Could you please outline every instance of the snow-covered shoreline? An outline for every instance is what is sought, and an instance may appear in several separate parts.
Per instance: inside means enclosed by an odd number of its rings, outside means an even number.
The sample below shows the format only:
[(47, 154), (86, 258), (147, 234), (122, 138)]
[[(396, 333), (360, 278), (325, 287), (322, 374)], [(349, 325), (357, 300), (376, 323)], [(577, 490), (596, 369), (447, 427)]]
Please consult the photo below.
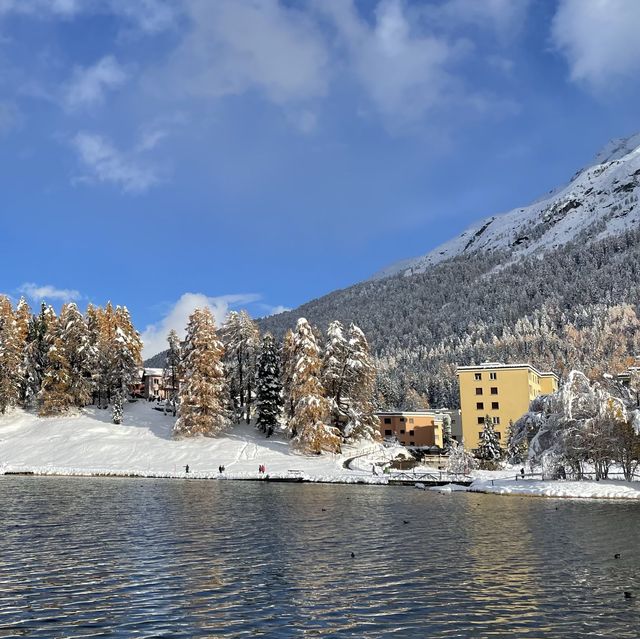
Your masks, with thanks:
[[(17, 408), (0, 418), (0, 475), (24, 474), (42, 476), (135, 478), (201, 480), (222, 480), (390, 485), (394, 475), (372, 474), (373, 465), (393, 458), (405, 449), (364, 442), (355, 446), (345, 446), (342, 453), (311, 456), (298, 454), (291, 449), (287, 440), (277, 437), (267, 439), (251, 425), (234, 425), (223, 437), (173, 440), (171, 434), (174, 418), (152, 408), (151, 402), (137, 402), (126, 406), (123, 424), (112, 424), (110, 411), (89, 407), (75, 414), (57, 418), (41, 418)], [(514, 470), (501, 471), (475, 471), (472, 486), (451, 485), (433, 489), (445, 493), (464, 491), (504, 495), (581, 499), (640, 500), (640, 482), (604, 481), (562, 481), (514, 480)], [(267, 467), (264, 474), (257, 472), (260, 465)], [(433, 469), (418, 468), (416, 475)], [(221, 474), (219, 466), (226, 467)]]
[(571, 499), (640, 500), (640, 482), (628, 482), (616, 480), (586, 481), (576, 481), (556, 480), (550, 481), (534, 480), (478, 479), (467, 488), (468, 492), (482, 493), (506, 496), (518, 496)]

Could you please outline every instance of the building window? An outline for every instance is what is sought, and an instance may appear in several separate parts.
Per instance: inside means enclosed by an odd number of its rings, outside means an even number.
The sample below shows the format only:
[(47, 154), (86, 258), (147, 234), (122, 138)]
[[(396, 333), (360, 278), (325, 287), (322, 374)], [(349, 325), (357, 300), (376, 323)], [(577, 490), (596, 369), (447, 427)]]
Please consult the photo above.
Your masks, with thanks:
[(484, 424), (484, 417), (480, 416), (477, 419), (477, 423), (481, 425)]
[(500, 424), (500, 417), (496, 416), (495, 415), (492, 419), (493, 424), (495, 425)]
[(414, 422), (414, 418), (409, 418), (409, 423), (413, 424)]
[(477, 410), (484, 410), (484, 403), (482, 402), (477, 402), (476, 405)]
[(483, 432), (479, 432), (478, 435), (479, 438), (481, 438), (483, 434)]
[(387, 424), (391, 424), (391, 418), (387, 418), (389, 417), (385, 418), (384, 419), (384, 423)]
[(399, 420), (401, 422), (406, 422), (406, 418), (404, 417), (400, 417)]
[(497, 378), (497, 373), (495, 372), (491, 372), (490, 375), (490, 379), (492, 380), (496, 380)]
[(482, 395), (483, 393), (483, 389), (479, 387), (476, 387), (475, 392), (476, 395)]
[(492, 395), (497, 395), (498, 393), (498, 388), (496, 387), (491, 387), (490, 391)]
[(409, 433), (410, 436), (414, 436), (414, 430), (410, 430)]
[(475, 380), (479, 381), (480, 379), (481, 381), (482, 377), (481, 373), (475, 373)]
[(410, 441), (409, 444), (411, 446), (415, 446), (415, 442), (414, 441)]
[(499, 410), (499, 402), (492, 402), (491, 406), (492, 410)]
[(393, 433), (393, 431), (389, 429), (387, 429), (383, 432), (385, 432), (385, 436), (391, 436)]
[(403, 429), (402, 428), (399, 432), (401, 433), (399, 434), (405, 434), (405, 430)]
[(501, 433), (499, 431), (495, 431), (496, 433), (497, 439), (500, 440), (501, 440)]

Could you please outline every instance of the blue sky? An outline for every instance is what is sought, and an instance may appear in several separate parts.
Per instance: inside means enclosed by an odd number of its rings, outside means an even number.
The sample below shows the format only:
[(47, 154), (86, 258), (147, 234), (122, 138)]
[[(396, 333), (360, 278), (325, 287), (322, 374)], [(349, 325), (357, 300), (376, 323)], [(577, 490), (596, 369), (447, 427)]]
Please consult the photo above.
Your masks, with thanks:
[(610, 139), (640, 131), (638, 112), (640, 93), (640, 3), (635, 0), (369, 0), (0, 0), (0, 166), (3, 186), (0, 208), (1, 289), (15, 298), (24, 293), (34, 305), (41, 296), (56, 305), (66, 300), (126, 303), (147, 342), (147, 355), (161, 347), (167, 329), (180, 326), (194, 305), (209, 304), (221, 319), (227, 309), (246, 307), (256, 317), (361, 281), (395, 260), (425, 253), (481, 217), (522, 205), (568, 179)]

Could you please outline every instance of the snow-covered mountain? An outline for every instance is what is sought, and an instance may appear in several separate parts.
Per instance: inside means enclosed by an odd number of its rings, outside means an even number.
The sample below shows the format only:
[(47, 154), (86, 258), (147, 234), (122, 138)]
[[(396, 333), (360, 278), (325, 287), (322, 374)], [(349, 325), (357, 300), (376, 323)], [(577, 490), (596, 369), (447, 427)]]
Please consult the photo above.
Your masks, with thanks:
[(586, 231), (589, 236), (588, 241), (593, 241), (637, 227), (640, 216), (638, 197), (640, 193), (640, 132), (630, 137), (612, 141), (597, 155), (592, 166), (578, 172), (569, 183), (530, 205), (480, 220), (458, 236), (446, 242), (423, 256), (398, 262), (376, 273), (372, 279), (378, 279), (401, 273), (408, 275), (424, 272), (427, 268), (444, 260), (466, 253), (478, 251), (511, 250), (510, 262), (526, 256), (557, 248), (575, 239), (579, 233)]

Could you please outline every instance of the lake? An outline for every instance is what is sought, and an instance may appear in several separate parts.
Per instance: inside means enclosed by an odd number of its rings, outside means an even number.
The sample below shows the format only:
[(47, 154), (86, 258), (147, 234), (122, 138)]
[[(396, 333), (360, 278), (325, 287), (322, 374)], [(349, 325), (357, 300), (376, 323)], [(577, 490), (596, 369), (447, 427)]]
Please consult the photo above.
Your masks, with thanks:
[[(640, 504), (505, 497), (466, 493), (442, 494), (401, 487), (289, 484), (258, 482), (12, 477), (0, 477), (0, 637), (357, 637), (559, 637), (639, 637), (640, 633)], [(636, 597), (624, 598), (625, 589)]]

